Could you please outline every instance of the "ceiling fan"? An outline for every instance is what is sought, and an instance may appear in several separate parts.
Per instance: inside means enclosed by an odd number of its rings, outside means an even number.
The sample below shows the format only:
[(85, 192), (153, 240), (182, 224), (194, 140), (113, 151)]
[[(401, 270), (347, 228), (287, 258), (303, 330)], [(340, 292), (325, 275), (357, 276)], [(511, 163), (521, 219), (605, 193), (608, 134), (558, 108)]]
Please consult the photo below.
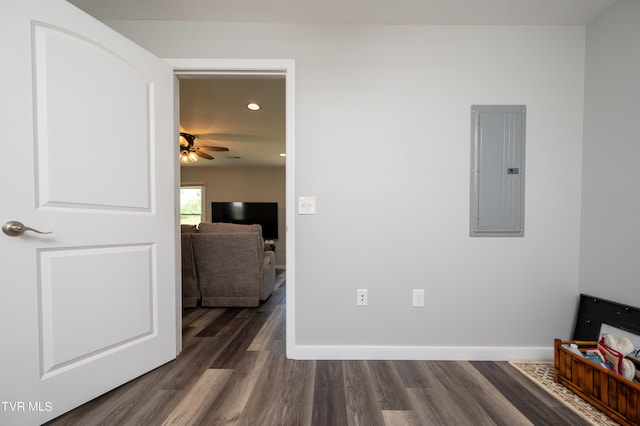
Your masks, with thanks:
[(198, 136), (196, 135), (184, 132), (180, 132), (180, 143), (179, 147), (180, 151), (180, 159), (182, 163), (196, 162), (201, 157), (210, 160), (214, 159), (214, 157), (202, 151), (229, 151), (229, 149), (225, 147), (210, 146), (202, 145), (196, 145), (195, 142)]

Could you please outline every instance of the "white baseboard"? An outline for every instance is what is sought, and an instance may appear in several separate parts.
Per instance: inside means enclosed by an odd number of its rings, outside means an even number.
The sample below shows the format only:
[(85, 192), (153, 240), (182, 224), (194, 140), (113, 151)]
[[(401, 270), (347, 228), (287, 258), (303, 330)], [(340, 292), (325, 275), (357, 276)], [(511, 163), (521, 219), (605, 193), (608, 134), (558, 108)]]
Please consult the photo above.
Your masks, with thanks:
[(293, 350), (290, 358), (302, 360), (451, 360), (492, 361), (525, 360), (533, 361), (553, 360), (553, 347), (441, 347), (419, 346), (330, 346), (296, 345)]

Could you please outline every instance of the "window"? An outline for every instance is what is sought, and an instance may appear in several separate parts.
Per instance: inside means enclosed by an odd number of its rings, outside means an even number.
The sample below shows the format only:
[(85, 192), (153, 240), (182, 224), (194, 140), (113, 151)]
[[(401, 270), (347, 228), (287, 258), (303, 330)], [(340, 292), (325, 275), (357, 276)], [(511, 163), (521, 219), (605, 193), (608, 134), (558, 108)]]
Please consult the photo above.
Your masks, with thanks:
[(197, 225), (204, 221), (204, 217), (203, 206), (206, 205), (204, 198), (205, 189), (203, 184), (196, 184), (194, 185), (185, 185), (180, 187), (180, 224), (186, 224)]

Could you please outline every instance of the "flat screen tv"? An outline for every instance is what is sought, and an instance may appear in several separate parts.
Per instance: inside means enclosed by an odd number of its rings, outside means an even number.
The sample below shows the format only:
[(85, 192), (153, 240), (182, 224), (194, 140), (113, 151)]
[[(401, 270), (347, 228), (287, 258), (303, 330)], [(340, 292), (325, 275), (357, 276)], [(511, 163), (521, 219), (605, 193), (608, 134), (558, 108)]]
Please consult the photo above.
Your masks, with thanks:
[(278, 239), (278, 206), (277, 202), (212, 202), (212, 222), (220, 222), (240, 224), (257, 224), (261, 225), (262, 229), (263, 238), (267, 240)]

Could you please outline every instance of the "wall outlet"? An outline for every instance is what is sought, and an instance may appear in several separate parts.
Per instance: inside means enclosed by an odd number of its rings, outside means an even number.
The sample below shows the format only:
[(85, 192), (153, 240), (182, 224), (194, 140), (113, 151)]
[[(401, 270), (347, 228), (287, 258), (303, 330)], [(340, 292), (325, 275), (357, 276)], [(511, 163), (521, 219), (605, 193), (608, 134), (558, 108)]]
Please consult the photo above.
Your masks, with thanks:
[(425, 300), (424, 289), (413, 289), (413, 307), (424, 307), (425, 303)]
[(367, 306), (368, 304), (368, 290), (366, 289), (357, 289), (357, 305), (360, 306)]

